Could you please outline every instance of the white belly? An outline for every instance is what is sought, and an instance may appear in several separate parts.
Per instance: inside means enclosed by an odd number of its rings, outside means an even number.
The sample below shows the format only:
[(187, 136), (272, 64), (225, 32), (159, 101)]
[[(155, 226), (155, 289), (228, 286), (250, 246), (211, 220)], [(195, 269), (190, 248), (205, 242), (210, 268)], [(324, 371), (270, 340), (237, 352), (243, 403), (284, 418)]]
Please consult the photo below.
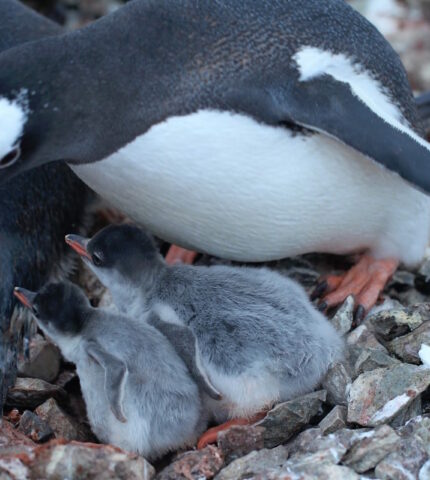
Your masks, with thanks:
[(315, 251), (342, 253), (368, 248), (377, 256), (393, 255), (407, 263), (420, 261), (428, 241), (430, 212), (428, 197), (414, 189), (396, 175), (382, 168), (367, 158), (335, 140), (321, 134), (304, 137), (291, 134), (286, 128), (263, 125), (243, 115), (212, 111), (201, 111), (188, 116), (174, 117), (153, 127), (146, 133), (103, 161), (86, 165), (72, 166), (73, 170), (92, 188), (111, 203), (164, 239), (186, 247), (237, 260), (262, 261)]

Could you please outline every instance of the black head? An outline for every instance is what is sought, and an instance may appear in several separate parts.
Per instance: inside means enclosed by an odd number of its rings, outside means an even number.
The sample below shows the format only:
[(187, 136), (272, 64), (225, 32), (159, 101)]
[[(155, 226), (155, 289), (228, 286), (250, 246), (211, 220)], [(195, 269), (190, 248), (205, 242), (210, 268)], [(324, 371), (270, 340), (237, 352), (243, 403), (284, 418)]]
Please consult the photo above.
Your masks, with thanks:
[(132, 280), (139, 277), (142, 271), (148, 271), (161, 264), (160, 257), (152, 236), (143, 229), (135, 225), (127, 224), (111, 225), (101, 230), (93, 238), (88, 239), (75, 235), (66, 235), (66, 241), (73, 249), (79, 253), (105, 284), (109, 284), (105, 277), (108, 272), (114, 272), (124, 279)]
[(75, 285), (68, 282), (62, 283), (49, 283), (37, 292), (32, 292), (17, 286), (14, 291), (14, 295), (20, 300), (23, 305), (30, 309), (42, 328), (47, 330), (51, 334), (59, 333), (72, 335), (80, 332), (85, 320), (85, 311), (89, 304), (88, 300), (81, 290)]

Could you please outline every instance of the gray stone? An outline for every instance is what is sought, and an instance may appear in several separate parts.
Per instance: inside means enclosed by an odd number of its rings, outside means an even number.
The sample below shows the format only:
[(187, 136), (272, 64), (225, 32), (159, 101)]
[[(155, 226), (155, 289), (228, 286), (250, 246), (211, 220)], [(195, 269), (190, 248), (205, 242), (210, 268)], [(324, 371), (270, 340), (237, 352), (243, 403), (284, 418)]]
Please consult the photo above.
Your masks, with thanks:
[(283, 446), (279, 446), (273, 449), (265, 449), (257, 451), (254, 451), (245, 456), (238, 459), (231, 463), (218, 474), (215, 478), (215, 480), (234, 480), (241, 479), (264, 478), (266, 472), (280, 467), (285, 463), (288, 458), (288, 450)]
[(353, 321), (354, 307), (354, 300), (353, 296), (349, 296), (344, 302), (330, 321), (335, 328), (339, 333), (344, 334), (348, 333), (351, 329)]
[(409, 439), (413, 438), (419, 441), (423, 447), (426, 451), (428, 456), (430, 457), (430, 418), (427, 416), (418, 416), (406, 423), (406, 425), (399, 429), (399, 432), (402, 438)]
[(279, 404), (269, 411), (266, 417), (257, 424), (257, 425), (265, 428), (264, 437), (264, 446), (270, 448), (282, 444), (307, 425), (312, 418), (319, 412), (322, 403), (326, 398), (326, 392), (322, 390)]
[(365, 324), (361, 324), (355, 329), (349, 333), (346, 339), (347, 341), (347, 345), (351, 345), (364, 348), (381, 350), (382, 351), (387, 352), (386, 348), (378, 341), (376, 337), (369, 329)]
[(361, 374), (353, 383), (349, 393), (349, 397), (347, 421), (364, 426), (374, 426), (389, 422), (410, 405), (414, 399), (430, 385), (430, 369), (408, 364), (400, 364), (387, 368), (382, 368)]
[(357, 376), (364, 372), (374, 370), (378, 368), (390, 367), (401, 362), (395, 358), (394, 358), (383, 351), (376, 349), (362, 349), (355, 363), (354, 368), (355, 373)]
[(82, 440), (83, 438), (82, 434), (76, 421), (62, 410), (54, 399), (50, 398), (36, 409), (35, 413), (51, 427), (57, 438), (63, 438), (67, 440)]
[(33, 441), (41, 443), (46, 441), (54, 437), (54, 433), (48, 423), (43, 420), (31, 411), (27, 410), (22, 413), (18, 427), (18, 430), (30, 437)]
[(344, 441), (344, 439), (335, 435), (324, 435), (320, 428), (311, 428), (302, 432), (293, 440), (286, 445), (290, 455), (290, 460), (302, 458), (304, 455), (317, 454), (321, 460), (338, 463), (347, 451), (348, 443)]
[(390, 425), (394, 428), (398, 428), (403, 426), (409, 421), (422, 413), (422, 403), (421, 396), (417, 396), (411, 403), (408, 407), (404, 409), (396, 416), (390, 421)]
[(337, 405), (330, 412), (320, 423), (319, 426), (323, 434), (327, 434), (332, 433), (346, 426), (347, 408), (343, 406)]
[(398, 357), (402, 359), (405, 362), (416, 364), (422, 364), (418, 353), (423, 343), (430, 345), (430, 321), (427, 321), (408, 334), (392, 340), (391, 342), (387, 343), (387, 348)]
[(14, 387), (10, 388), (7, 395), (6, 405), (23, 409), (33, 409), (51, 397), (53, 397), (59, 400), (64, 400), (66, 397), (66, 392), (62, 388), (39, 379), (31, 378), (17, 378)]
[(381, 312), (369, 318), (368, 322), (374, 332), (385, 340), (391, 340), (396, 337), (414, 330), (427, 321), (430, 321), (430, 304), (425, 303), (410, 307), (398, 309), (394, 309)]
[(341, 466), (326, 460), (327, 453), (319, 453), (308, 455), (301, 457), (296, 461), (292, 460), (288, 460), (278, 472), (272, 472), (279, 474), (268, 478), (319, 480), (359, 480), (363, 477), (361, 477), (351, 469), (345, 466)]
[(251, 425), (244, 426), (235, 426), (231, 427), (227, 430), (220, 432), (217, 437), (217, 444), (224, 458), (226, 464), (255, 450), (261, 450), (264, 446), (264, 428)]
[(49, 443), (39, 448), (36, 457), (30, 465), (32, 480), (44, 479), (48, 480), (73, 479), (133, 480), (151, 480), (155, 474), (155, 469), (143, 458), (135, 454), (125, 452), (113, 446), (76, 442), (65, 444)]
[(60, 368), (61, 355), (58, 348), (40, 335), (36, 335), (30, 340), (29, 351), (29, 358), (27, 361), (22, 354), (20, 355), (18, 363), (18, 375), (22, 377), (29, 377), (41, 379), (51, 383), (58, 375)]
[(342, 458), (342, 463), (352, 468), (358, 473), (362, 473), (372, 469), (391, 452), (399, 446), (401, 441), (400, 437), (392, 428), (387, 425), (382, 425), (357, 442), (347, 454)]
[(348, 403), (347, 399), (350, 386), (351, 386), (352, 380), (345, 366), (341, 363), (337, 363), (328, 371), (322, 383), (322, 387), (327, 391), (327, 403), (331, 405), (342, 405), (346, 406)]
[(402, 440), (400, 444), (395, 451), (386, 456), (377, 466), (375, 470), (375, 473), (378, 478), (382, 480), (408, 480), (417, 478), (420, 470), (428, 458), (428, 456), (422, 445), (422, 443), (413, 438), (412, 439)]

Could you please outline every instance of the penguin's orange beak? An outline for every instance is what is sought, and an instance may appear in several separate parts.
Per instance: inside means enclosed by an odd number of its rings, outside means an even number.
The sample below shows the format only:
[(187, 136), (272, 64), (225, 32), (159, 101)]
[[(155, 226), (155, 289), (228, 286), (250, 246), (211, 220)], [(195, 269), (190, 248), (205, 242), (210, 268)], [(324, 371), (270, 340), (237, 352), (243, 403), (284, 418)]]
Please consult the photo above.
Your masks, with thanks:
[(81, 256), (91, 260), (91, 257), (87, 250), (87, 246), (89, 241), (89, 239), (78, 235), (70, 234), (65, 236), (65, 240), (67, 244)]
[(33, 307), (33, 302), (37, 294), (36, 292), (33, 292), (20, 287), (15, 287), (13, 293), (16, 298), (26, 307), (30, 309), (34, 308)]

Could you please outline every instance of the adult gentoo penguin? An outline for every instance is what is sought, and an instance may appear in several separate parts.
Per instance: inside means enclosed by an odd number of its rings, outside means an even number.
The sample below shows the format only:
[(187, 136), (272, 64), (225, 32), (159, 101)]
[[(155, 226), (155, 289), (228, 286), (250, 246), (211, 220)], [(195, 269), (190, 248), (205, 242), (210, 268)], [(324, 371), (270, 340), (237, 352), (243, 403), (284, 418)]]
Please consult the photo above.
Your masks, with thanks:
[(264, 2), (225, 0), (136, 0), (81, 30), (23, 45), (0, 54), (0, 155), (3, 159), (0, 175), (5, 180), (18, 172), (54, 160), (67, 160), (82, 179), (109, 201), (165, 239), (186, 247), (237, 260), (262, 261), (313, 251), (344, 253), (366, 251), (364, 258), (343, 278), (330, 277), (324, 306), (336, 305), (352, 291), (363, 312), (374, 303), (381, 289), (400, 261), (412, 266), (422, 258), (429, 239), (430, 201), (423, 192), (430, 192), (430, 145), (424, 140), (406, 75), (400, 60), (376, 29), (342, 0), (268, 0)]
[[(71, 265), (66, 256), (68, 251), (63, 244), (64, 235), (74, 226), (80, 229), (87, 222), (86, 207), (90, 204), (91, 195), (89, 189), (62, 162), (38, 167), (31, 171), (20, 174), (0, 186), (0, 395), (0, 411), (9, 386), (13, 385), (16, 372), (16, 357), (18, 333), (15, 322), (11, 322), (11, 317), (15, 317), (16, 302), (12, 294), (15, 284), (26, 283), (30, 288), (39, 289), (48, 279), (62, 277)], [(60, 27), (14, 0), (0, 0), (0, 53), (17, 45), (61, 33)], [(0, 145), (4, 146), (5, 137), (13, 126), (13, 117), (3, 117), (0, 132)], [(8, 102), (3, 99), (0, 103), (0, 116), (7, 113)], [(12, 161), (15, 154), (11, 153), (5, 160)]]

